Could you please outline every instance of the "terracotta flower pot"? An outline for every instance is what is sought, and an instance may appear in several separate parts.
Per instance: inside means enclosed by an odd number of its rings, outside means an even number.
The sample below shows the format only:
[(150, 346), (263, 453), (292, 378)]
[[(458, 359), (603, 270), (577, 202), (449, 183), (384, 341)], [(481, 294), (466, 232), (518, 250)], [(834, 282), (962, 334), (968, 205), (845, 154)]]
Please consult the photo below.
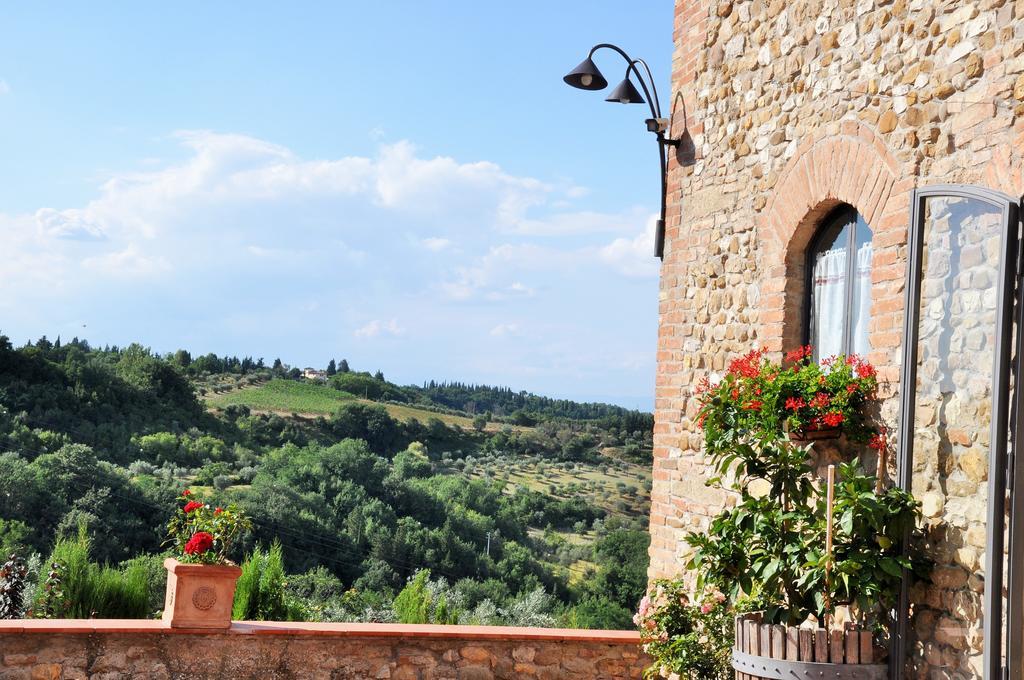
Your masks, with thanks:
[(167, 558), (164, 563), (168, 576), (163, 620), (166, 626), (177, 628), (204, 628), (225, 629), (230, 627), (234, 593), (241, 570), (238, 566), (191, 564), (182, 563), (173, 558)]

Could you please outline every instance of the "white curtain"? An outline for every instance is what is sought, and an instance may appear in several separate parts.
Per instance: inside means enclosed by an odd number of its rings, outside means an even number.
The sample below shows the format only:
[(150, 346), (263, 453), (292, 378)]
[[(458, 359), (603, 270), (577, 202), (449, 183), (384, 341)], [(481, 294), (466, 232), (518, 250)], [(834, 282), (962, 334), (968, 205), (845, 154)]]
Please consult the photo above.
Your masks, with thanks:
[(872, 246), (870, 241), (859, 246), (856, 254), (855, 263), (854, 297), (852, 315), (852, 352), (864, 357), (868, 354), (870, 347), (868, 341), (868, 326), (870, 318), (871, 293)]
[(841, 247), (822, 252), (817, 255), (814, 266), (813, 281), (814, 326), (811, 341), (818, 360), (842, 353), (844, 322), (846, 307), (846, 277), (847, 251), (845, 247)]

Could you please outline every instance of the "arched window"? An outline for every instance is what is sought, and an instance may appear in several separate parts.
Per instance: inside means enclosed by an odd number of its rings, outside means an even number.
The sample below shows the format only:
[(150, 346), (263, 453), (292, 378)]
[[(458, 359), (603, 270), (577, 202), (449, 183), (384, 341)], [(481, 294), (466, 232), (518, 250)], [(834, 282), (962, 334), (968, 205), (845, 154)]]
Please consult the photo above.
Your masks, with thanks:
[(807, 271), (809, 272), (807, 309), (808, 317), (806, 341), (813, 346), (816, 359), (842, 354), (854, 354), (866, 355), (869, 350), (868, 335), (871, 301), (872, 232), (863, 217), (850, 205), (843, 205), (832, 212), (822, 223), (812, 240), (808, 249)]

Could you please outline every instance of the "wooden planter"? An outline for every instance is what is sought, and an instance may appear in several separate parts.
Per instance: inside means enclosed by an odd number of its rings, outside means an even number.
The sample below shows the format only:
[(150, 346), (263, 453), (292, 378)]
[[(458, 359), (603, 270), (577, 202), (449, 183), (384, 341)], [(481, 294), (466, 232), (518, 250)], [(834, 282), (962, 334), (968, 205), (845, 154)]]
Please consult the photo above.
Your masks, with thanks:
[(839, 439), (842, 434), (842, 430), (838, 428), (833, 429), (824, 429), (805, 431), (793, 431), (789, 432), (789, 436), (792, 441), (806, 442), (810, 441), (829, 440), (834, 440)]
[(760, 614), (738, 615), (735, 620), (735, 640), (732, 665), (736, 672), (736, 680), (812, 678), (827, 678), (837, 680), (886, 680), (888, 664), (874, 663), (874, 652), (871, 633), (854, 629), (828, 631), (822, 628), (815, 629), (762, 623)]
[(237, 580), (242, 570), (236, 566), (219, 565), (185, 564), (168, 557), (164, 563), (168, 576), (163, 619), (165, 625), (176, 628), (209, 629), (225, 629), (230, 627), (234, 593)]

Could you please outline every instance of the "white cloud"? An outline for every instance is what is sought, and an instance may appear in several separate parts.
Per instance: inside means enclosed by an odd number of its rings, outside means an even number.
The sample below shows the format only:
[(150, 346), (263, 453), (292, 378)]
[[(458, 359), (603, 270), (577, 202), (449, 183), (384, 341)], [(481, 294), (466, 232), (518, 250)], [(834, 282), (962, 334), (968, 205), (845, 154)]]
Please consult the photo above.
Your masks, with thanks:
[(637, 207), (627, 212), (619, 214), (611, 214), (588, 211), (561, 212), (538, 218), (522, 218), (509, 223), (506, 227), (510, 232), (527, 235), (542, 235), (546, 236), (609, 233), (621, 234), (634, 232), (639, 224), (643, 224), (650, 211)]
[(659, 273), (659, 262), (654, 255), (654, 234), (657, 217), (651, 217), (643, 231), (632, 238), (618, 238), (603, 247), (599, 251), (599, 258), (620, 273), (630, 277), (657, 277)]
[(518, 323), (500, 323), (492, 328), (490, 331), (491, 336), (497, 337), (520, 336), (520, 328)]
[(436, 237), (429, 237), (421, 240), (421, 245), (428, 250), (435, 252), (439, 252), (446, 249), (451, 245), (451, 241), (449, 239)]
[(11, 89), (8, 83), (4, 80), (0, 78), (0, 96), (5, 95), (10, 93)]
[(83, 269), (104, 273), (113, 278), (125, 278), (148, 277), (171, 271), (171, 266), (166, 258), (159, 256), (151, 256), (141, 253), (135, 245), (130, 245), (122, 250), (86, 258), (82, 261)]
[[(374, 155), (322, 159), (301, 157), (287, 147), (243, 135), (186, 130), (168, 138), (174, 149), (157, 149), (149, 163), (107, 176), (89, 202), (67, 205), (57, 199), (23, 214), (0, 215), (0, 301), (6, 333), (26, 338), (71, 319), (88, 318), (91, 333), (107, 332), (111, 344), (140, 339), (195, 348), (289, 354), (289, 361), (312, 362), (296, 348), (316, 346), (326, 356), (353, 342), (364, 352), (393, 352), (371, 357), (375, 366), (415, 365), (432, 356), (452, 376), (464, 368), (494, 382), (513, 382), (537, 365), (536, 377), (550, 385), (577, 375), (608, 376), (608, 356), (621, 354), (622, 338), (643, 326), (643, 296), (657, 303), (651, 278), (658, 271), (642, 209), (626, 207), (602, 213), (588, 208), (585, 191), (562, 178), (552, 182), (510, 174), (494, 163), (423, 155), (410, 143), (382, 144)], [(496, 361), (486, 344), (500, 340), (505, 352), (517, 351), (515, 361)], [(608, 308), (625, 308), (630, 322), (607, 323)], [(565, 349), (532, 342), (536, 338), (571, 337)], [(582, 337), (604, 354), (576, 354)], [(469, 348), (463, 340), (482, 330), (484, 340)]]
[(98, 240), (106, 237), (102, 227), (81, 210), (71, 209), (62, 211), (58, 211), (48, 208), (43, 208), (35, 212), (35, 221), (40, 234), (45, 237), (61, 239), (90, 240)]
[(376, 319), (371, 321), (354, 332), (355, 337), (365, 339), (369, 339), (384, 336), (388, 336), (397, 337), (405, 334), (406, 329), (399, 325), (396, 319), (393, 318), (386, 322)]

